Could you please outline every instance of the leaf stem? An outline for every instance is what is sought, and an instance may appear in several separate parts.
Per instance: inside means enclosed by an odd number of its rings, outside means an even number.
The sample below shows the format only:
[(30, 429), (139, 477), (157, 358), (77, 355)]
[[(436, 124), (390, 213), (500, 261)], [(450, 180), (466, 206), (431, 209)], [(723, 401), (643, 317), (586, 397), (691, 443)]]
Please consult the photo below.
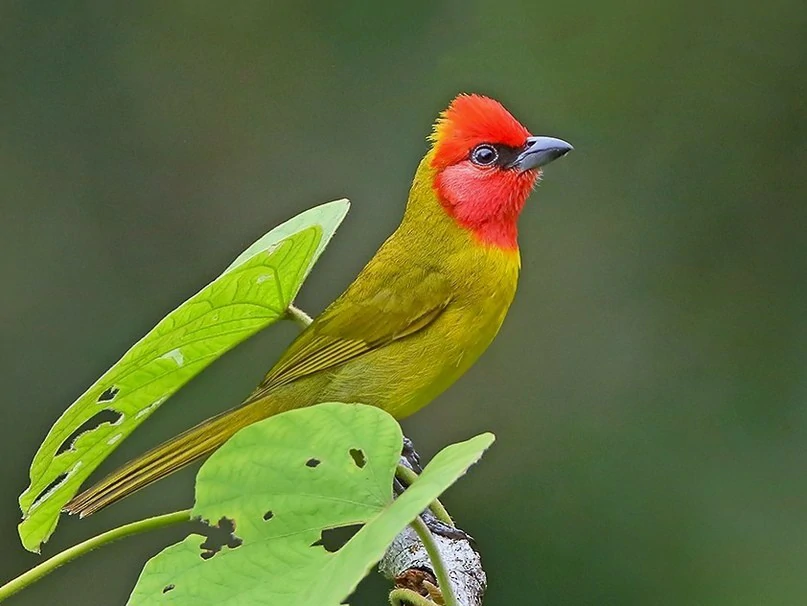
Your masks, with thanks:
[[(449, 526), (454, 527), (455, 525), (449, 514), (439, 499), (436, 499), (428, 506), (436, 518)], [(396, 469), (396, 475), (408, 485), (410, 485), (416, 481), (419, 476), (415, 471), (403, 465), (399, 464)]]
[(305, 312), (293, 304), (289, 304), (286, 313), (287, 317), (297, 323), (299, 327), (303, 329), (312, 323), (313, 319)]
[(409, 589), (399, 588), (395, 588), (389, 595), (389, 601), (392, 606), (435, 606), (435, 602)]
[(460, 606), (446, 568), (437, 545), (432, 534), (420, 516), (417, 516), (410, 525), (414, 530), (423, 544), (430, 559), (432, 568), (438, 581), (439, 589), (444, 599), (445, 606)]
[(191, 517), (191, 510), (183, 510), (136, 521), (110, 530), (86, 540), (55, 555), (0, 587), (0, 603), (4, 600), (45, 576), (59, 567), (97, 548), (122, 538), (143, 532), (189, 521)]

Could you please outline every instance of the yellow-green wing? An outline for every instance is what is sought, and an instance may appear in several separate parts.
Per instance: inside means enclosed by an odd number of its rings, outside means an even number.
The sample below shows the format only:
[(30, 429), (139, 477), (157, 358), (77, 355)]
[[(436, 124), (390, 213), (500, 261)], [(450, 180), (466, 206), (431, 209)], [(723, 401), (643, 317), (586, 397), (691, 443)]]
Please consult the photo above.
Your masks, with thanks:
[(247, 401), (260, 399), (273, 389), (308, 375), (335, 367), (395, 340), (412, 334), (427, 326), (438, 317), (451, 300), (450, 284), (439, 272), (425, 268), (413, 267), (405, 269), (371, 262), (342, 296), (335, 301), (300, 334)]

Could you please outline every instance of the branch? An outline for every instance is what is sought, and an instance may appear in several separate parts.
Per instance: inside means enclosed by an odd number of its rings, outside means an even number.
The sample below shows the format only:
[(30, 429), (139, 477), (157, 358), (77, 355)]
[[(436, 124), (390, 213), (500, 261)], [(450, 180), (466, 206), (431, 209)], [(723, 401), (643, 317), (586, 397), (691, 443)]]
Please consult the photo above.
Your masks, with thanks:
[(67, 549), (55, 555), (0, 587), (0, 602), (23, 589), (63, 565), (97, 548), (122, 538), (143, 532), (188, 521), (192, 518), (190, 509), (152, 517), (134, 522), (112, 529)]
[[(440, 568), (444, 567), (445, 576), (450, 580), (450, 585), (456, 595), (456, 603), (462, 606), (480, 606), (487, 586), (487, 579), (481, 563), (481, 558), (467, 539), (453, 539), (431, 534), (433, 545), (439, 554), (439, 560), (430, 557), (429, 551), (412, 527), (408, 527), (393, 540), (379, 564), (379, 570), (383, 576), (395, 582), (397, 588), (391, 597), (404, 596), (400, 589), (409, 590), (424, 596), (430, 596), (429, 585), (436, 579), (446, 604), (449, 604), (446, 588), (449, 584), (445, 579), (441, 582)], [(436, 560), (442, 563), (435, 565)], [(411, 603), (418, 604), (413, 599)]]
[[(387, 578), (395, 582), (395, 588), (389, 595), (392, 606), (434, 606), (439, 603), (448, 606), (481, 606), (487, 582), (479, 554), (472, 546), (470, 536), (456, 527), (441, 502), (436, 499), (427, 510), (395, 538), (379, 564), (379, 571)], [(409, 440), (405, 439), (404, 453), (396, 473), (396, 483), (402, 480), (407, 486), (417, 481), (417, 474), (413, 468), (419, 468), (418, 456)], [(430, 524), (438, 534), (429, 531)]]
[(409, 525), (415, 532), (423, 545), (429, 557), (430, 562), (438, 581), (438, 587), (444, 599), (445, 606), (459, 606), (449, 574), (444, 562), (441, 551), (436, 542), (434, 537), (422, 519), (418, 517)]

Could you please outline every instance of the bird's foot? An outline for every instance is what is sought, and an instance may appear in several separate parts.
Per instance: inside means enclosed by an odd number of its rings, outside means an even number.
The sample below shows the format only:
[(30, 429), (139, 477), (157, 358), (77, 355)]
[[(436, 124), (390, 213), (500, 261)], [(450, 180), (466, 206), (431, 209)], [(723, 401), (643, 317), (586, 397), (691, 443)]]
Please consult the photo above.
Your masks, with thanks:
[(442, 537), (454, 540), (464, 540), (473, 543), (475, 542), (472, 536), (455, 526), (450, 525), (437, 518), (431, 511), (427, 509), (420, 516), (429, 530), (434, 534)]
[[(473, 536), (454, 526), (448, 513), (439, 501), (435, 500), (430, 507), (424, 511), (420, 516), (429, 530), (436, 535), (455, 540), (465, 540), (473, 543)], [(419, 454), (415, 451), (412, 441), (404, 437), (399, 467), (393, 482), (393, 491), (396, 497), (401, 496), (408, 486), (416, 479), (418, 474), (422, 472)]]
[(400, 463), (405, 466), (411, 469), (419, 475), (422, 471), (422, 467), (420, 462), (420, 458), (414, 447), (413, 442), (405, 436), (403, 438), (403, 444)]

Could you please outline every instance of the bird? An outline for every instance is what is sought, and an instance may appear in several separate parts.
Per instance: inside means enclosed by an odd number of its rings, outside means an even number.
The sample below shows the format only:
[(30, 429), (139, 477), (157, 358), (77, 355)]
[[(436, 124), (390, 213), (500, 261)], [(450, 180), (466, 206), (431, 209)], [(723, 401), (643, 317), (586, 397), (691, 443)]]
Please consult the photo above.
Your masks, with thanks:
[(526, 202), (540, 178), (542, 167), (572, 151), (572, 145), (559, 138), (532, 135), (499, 101), (483, 95), (461, 93), (438, 116), (428, 137), (429, 148), (416, 169), (401, 223), (342, 294), (297, 336), (253, 392), (238, 406), (210, 418), (127, 463), (69, 501), (63, 510), (85, 517), (214, 451), (243, 427), (285, 411), (329, 401), (362, 403), (379, 407), (400, 420), (425, 406), (463, 375), (495, 339), (514, 298), (521, 266), (518, 242), (518, 220)]

